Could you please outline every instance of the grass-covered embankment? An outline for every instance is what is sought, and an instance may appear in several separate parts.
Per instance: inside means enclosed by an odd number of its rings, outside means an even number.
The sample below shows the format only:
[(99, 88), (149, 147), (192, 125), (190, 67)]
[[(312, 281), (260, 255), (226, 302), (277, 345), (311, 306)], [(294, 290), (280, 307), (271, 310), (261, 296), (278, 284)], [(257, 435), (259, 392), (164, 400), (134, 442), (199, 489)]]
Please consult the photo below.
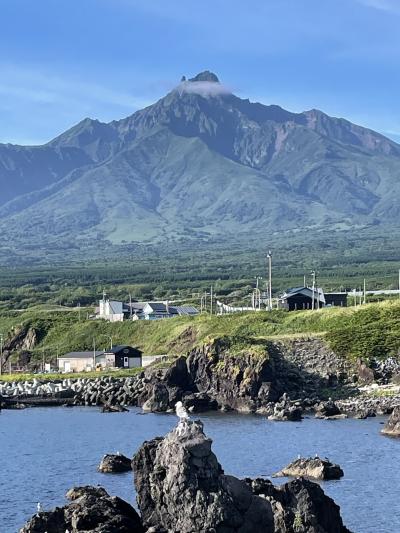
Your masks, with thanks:
[(281, 311), (250, 313), (240, 313), (235, 315), (186, 317), (151, 322), (145, 321), (114, 323), (86, 319), (86, 314), (82, 311), (80, 320), (78, 310), (65, 310), (34, 308), (22, 313), (8, 313), (0, 316), (0, 331), (9, 339), (21, 326), (34, 330), (37, 338), (37, 343), (33, 351), (35, 358), (42, 360), (44, 355), (46, 360), (54, 359), (57, 353), (62, 354), (69, 351), (93, 349), (93, 340), (97, 349), (108, 347), (111, 335), (113, 344), (129, 344), (142, 349), (144, 354), (179, 354), (210, 340), (224, 337), (229, 341), (233, 351), (262, 345), (264, 340), (301, 336), (325, 336), (327, 341), (336, 352), (351, 359), (385, 358), (400, 353), (400, 302), (384, 302), (353, 308), (335, 308), (313, 311), (285, 312)]

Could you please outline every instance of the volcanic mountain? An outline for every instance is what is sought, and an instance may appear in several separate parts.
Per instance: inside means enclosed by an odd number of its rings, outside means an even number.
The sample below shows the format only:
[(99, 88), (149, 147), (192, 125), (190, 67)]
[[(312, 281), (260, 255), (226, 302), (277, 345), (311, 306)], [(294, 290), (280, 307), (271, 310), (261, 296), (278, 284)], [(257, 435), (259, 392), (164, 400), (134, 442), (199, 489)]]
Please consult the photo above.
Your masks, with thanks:
[(55, 245), (66, 250), (95, 242), (108, 242), (113, 244), (174, 242), (218, 238), (240, 238), (250, 234), (312, 228), (351, 228), (356, 225), (385, 224), (398, 225), (400, 221), (400, 146), (381, 135), (343, 119), (333, 118), (315, 109), (300, 113), (289, 112), (276, 105), (264, 105), (237, 97), (222, 85), (215, 74), (206, 71), (189, 80), (183, 79), (179, 85), (156, 103), (124, 119), (107, 123), (87, 118), (45, 145), (30, 147), (0, 144), (0, 227), (2, 246), (45, 249)]

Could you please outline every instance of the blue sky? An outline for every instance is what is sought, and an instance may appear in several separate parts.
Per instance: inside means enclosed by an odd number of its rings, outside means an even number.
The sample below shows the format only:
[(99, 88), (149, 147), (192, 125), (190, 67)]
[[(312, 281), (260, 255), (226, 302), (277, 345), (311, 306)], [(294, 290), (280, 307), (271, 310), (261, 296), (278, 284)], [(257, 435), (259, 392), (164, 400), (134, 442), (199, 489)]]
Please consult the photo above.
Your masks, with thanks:
[(213, 70), (231, 90), (242, 97), (269, 104), (273, 103), (294, 111), (316, 108), (372, 128), (400, 141), (400, 100), (398, 96), (400, 77), (400, 0), (246, 0), (60, 0), (0, 0), (0, 142), (35, 144), (46, 142), (87, 116), (105, 121), (121, 118), (161, 97), (178, 82), (183, 74), (191, 76), (205, 69)]

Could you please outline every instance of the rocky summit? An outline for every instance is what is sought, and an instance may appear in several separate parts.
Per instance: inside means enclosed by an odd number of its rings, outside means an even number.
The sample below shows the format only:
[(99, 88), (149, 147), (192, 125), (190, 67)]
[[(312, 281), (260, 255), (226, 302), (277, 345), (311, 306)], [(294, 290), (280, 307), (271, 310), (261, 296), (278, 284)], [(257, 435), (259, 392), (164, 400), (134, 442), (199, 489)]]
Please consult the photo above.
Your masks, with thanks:
[(99, 242), (126, 247), (137, 243), (178, 244), (219, 238), (240, 240), (248, 236), (298, 228), (342, 229), (373, 225), (398, 225), (400, 190), (400, 146), (380, 134), (314, 109), (295, 114), (276, 105), (265, 105), (237, 97), (212, 72), (206, 71), (182, 81), (159, 101), (123, 119), (105, 123), (87, 118), (43, 146), (0, 145), (0, 231), (10, 253), (24, 246), (24, 255), (34, 254), (31, 244), (63, 256), (89, 246), (96, 250)]

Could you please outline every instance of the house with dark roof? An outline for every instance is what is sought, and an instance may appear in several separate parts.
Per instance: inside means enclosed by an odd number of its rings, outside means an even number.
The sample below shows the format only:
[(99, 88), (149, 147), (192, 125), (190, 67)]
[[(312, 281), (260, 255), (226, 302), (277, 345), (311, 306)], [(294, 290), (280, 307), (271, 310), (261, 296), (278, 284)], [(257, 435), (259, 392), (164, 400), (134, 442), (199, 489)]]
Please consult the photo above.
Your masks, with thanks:
[(286, 309), (290, 311), (306, 309), (316, 309), (324, 307), (326, 304), (324, 293), (321, 288), (317, 288), (313, 289), (309, 287), (298, 287), (289, 289), (278, 299), (278, 308)]
[(110, 349), (103, 352), (96, 356), (96, 367), (109, 368), (133, 368), (142, 366), (142, 351), (127, 345), (115, 345)]
[(320, 288), (313, 289), (309, 287), (298, 287), (289, 289), (279, 298), (278, 305), (279, 307), (290, 311), (308, 309), (317, 309), (325, 307), (331, 307), (336, 306), (347, 307), (347, 292), (330, 293), (326, 293)]

